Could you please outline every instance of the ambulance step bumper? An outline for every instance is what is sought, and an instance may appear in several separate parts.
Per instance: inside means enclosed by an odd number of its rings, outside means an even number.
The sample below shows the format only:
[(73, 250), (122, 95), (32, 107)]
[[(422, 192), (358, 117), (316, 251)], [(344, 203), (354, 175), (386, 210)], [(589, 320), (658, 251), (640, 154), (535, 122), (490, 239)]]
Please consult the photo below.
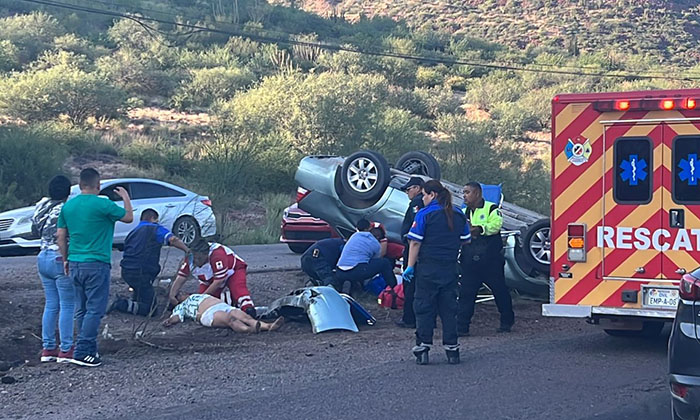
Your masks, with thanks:
[(667, 319), (671, 320), (675, 318), (675, 310), (655, 309), (619, 308), (607, 307), (594, 307), (587, 305), (544, 304), (542, 306), (542, 315), (549, 317), (590, 318), (597, 315), (606, 316), (623, 316)]

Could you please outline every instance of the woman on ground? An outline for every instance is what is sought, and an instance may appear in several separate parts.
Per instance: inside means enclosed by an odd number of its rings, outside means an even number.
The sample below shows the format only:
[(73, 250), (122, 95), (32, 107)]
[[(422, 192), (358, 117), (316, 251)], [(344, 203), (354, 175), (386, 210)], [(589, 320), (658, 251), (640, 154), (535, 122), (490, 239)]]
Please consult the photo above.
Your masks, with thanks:
[[(45, 294), (45, 303), (42, 321), (42, 345), (41, 362), (52, 362), (67, 363), (73, 358), (74, 304), (74, 286), (71, 278), (64, 273), (64, 263), (56, 242), (57, 222), (62, 206), (67, 200), (70, 193), (71, 184), (69, 179), (60, 175), (54, 177), (49, 183), (49, 194), (36, 204), (32, 220), (32, 232), (41, 238), (41, 250), (38, 256), (38, 270)], [(60, 347), (56, 342), (56, 328), (57, 318), (60, 341)]]
[(410, 242), (407, 268), (404, 272), (404, 281), (415, 281), (414, 309), (416, 318), (416, 346), (412, 349), (418, 364), (429, 364), (428, 353), (432, 345), (433, 333), (436, 317), (439, 313), (443, 328), (443, 344), (449, 364), (458, 364), (460, 360), (456, 321), (457, 307), (457, 260), (460, 247), (471, 239), (469, 225), (464, 214), (458, 208), (453, 206), (450, 192), (437, 180), (430, 180), (423, 185), (423, 200), (425, 207), (419, 210), (407, 237)]

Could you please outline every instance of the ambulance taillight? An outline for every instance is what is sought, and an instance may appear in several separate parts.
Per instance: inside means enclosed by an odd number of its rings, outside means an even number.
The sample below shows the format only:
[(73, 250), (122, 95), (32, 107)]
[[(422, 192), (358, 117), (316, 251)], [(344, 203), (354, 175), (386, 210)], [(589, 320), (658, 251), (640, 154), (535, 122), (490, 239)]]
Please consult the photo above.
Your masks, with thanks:
[(569, 224), (567, 228), (567, 242), (568, 246), (567, 255), (568, 261), (573, 262), (586, 262), (586, 256), (587, 258), (585, 235), (587, 230), (585, 224)]
[(680, 292), (680, 297), (685, 300), (689, 300), (693, 301), (700, 300), (700, 280), (696, 278), (689, 274), (685, 274), (682, 278), (679, 286)]

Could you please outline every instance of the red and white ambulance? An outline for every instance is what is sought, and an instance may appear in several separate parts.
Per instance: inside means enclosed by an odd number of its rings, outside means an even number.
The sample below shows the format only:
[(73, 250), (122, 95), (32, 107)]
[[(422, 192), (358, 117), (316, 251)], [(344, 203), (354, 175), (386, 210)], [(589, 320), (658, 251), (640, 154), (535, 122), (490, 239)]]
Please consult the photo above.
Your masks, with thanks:
[(611, 334), (658, 333), (663, 326), (663, 320), (673, 320), (679, 297), (678, 284), (683, 274), (700, 266), (700, 105), (700, 89), (685, 90), (558, 95), (552, 101), (552, 161), (550, 303), (543, 305), (543, 316), (580, 317), (602, 326)]

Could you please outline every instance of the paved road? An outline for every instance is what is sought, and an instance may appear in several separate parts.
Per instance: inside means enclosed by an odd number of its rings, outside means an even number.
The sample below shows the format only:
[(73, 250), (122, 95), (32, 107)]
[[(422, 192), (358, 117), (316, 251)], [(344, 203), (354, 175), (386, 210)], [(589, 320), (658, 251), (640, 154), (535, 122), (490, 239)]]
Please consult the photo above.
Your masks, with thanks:
[[(247, 261), (249, 272), (279, 271), (300, 268), (299, 255), (292, 253), (285, 244), (272, 244), (270, 245), (244, 245), (234, 247), (234, 251)], [(161, 255), (162, 277), (171, 277), (176, 273), (177, 265), (183, 255), (180, 250), (173, 248), (164, 248)], [(4, 269), (11, 270), (22, 269), (36, 264), (36, 256), (0, 257), (0, 264)], [(113, 277), (119, 277), (119, 262), (123, 253), (114, 250), (112, 254)]]
[(463, 363), (457, 367), (446, 365), (442, 351), (433, 351), (434, 366), (418, 366), (408, 360), (358, 367), (349, 365), (346, 373), (327, 378), (314, 384), (293, 389), (269, 388), (261, 392), (228, 395), (205, 405), (175, 405), (171, 409), (137, 414), (136, 418), (175, 419), (215, 419), (228, 412), (238, 418), (273, 419), (429, 419), (543, 419), (656, 420), (669, 418), (670, 404), (665, 378), (667, 337), (652, 340), (611, 338), (598, 330), (592, 329), (510, 345), (488, 346), (463, 354)]

